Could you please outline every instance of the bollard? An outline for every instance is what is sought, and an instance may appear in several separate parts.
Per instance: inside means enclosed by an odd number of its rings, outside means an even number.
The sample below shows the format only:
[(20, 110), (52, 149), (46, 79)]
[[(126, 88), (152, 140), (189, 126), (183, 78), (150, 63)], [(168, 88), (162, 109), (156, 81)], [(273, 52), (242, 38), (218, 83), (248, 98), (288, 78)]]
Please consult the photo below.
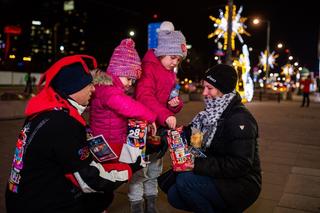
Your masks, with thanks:
[(262, 99), (262, 90), (260, 88), (259, 95), (259, 100), (261, 103)]
[(276, 94), (278, 95), (277, 100), (278, 98), (278, 103), (280, 103), (281, 99), (281, 93), (279, 92)]

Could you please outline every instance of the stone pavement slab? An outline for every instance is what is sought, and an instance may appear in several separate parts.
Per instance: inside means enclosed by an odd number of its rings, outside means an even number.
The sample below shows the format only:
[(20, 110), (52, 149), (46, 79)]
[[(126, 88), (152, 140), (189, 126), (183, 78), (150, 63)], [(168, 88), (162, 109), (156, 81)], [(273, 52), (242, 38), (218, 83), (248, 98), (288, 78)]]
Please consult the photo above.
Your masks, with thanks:
[(13, 100), (11, 101), (0, 101), (0, 120), (14, 119), (19, 118), (23, 118), (24, 116), (24, 110), (27, 103), (27, 102), (25, 99), (24, 101), (20, 100)]
[(292, 167), (292, 173), (290, 174), (284, 190), (284, 193), (279, 202), (279, 206), (297, 210), (313, 212), (320, 212), (320, 169), (305, 168), (297, 167)]
[(276, 207), (274, 211), (272, 212), (275, 213), (310, 213), (310, 211), (304, 211), (293, 209), (280, 207)]
[(310, 212), (320, 213), (320, 198), (311, 197), (309, 196), (305, 196), (298, 194), (296, 194), (284, 193), (278, 205), (278, 206), (283, 207), (285, 207), (291, 209), (300, 210)]
[(273, 211), (276, 207), (278, 205), (278, 201), (275, 201), (267, 199), (258, 199), (250, 208), (245, 211), (245, 213), (272, 213)]
[(315, 176), (311, 176), (303, 174), (304, 175), (291, 174), (286, 184), (286, 186), (284, 192), (287, 193), (297, 194), (304, 195), (312, 197), (316, 197), (320, 198), (320, 177)]

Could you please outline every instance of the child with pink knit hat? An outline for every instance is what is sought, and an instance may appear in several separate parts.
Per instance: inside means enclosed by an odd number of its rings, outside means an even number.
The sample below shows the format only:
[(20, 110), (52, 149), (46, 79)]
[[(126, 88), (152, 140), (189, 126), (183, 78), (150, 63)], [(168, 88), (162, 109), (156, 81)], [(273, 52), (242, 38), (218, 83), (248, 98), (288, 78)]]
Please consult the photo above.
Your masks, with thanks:
[[(176, 126), (176, 119), (175, 114), (179, 112), (183, 107), (183, 103), (180, 97), (171, 95), (176, 88), (176, 71), (181, 61), (185, 58), (187, 53), (185, 36), (179, 31), (175, 31), (172, 22), (165, 21), (160, 26), (158, 33), (158, 44), (157, 48), (148, 50), (143, 59), (142, 64), (142, 75), (137, 83), (136, 92), (136, 99), (142, 103), (156, 114), (156, 121), (158, 129), (174, 129)], [(162, 156), (166, 153), (167, 144), (163, 143), (154, 150), (157, 152), (150, 156), (151, 162), (147, 165), (146, 177), (138, 176), (141, 171), (136, 172), (129, 184), (129, 191), (128, 195), (131, 209), (131, 213), (142, 212), (152, 213), (157, 212), (156, 205), (156, 199), (158, 194), (157, 181), (157, 177), (162, 173)], [(145, 212), (142, 208), (145, 200)]]
[(141, 61), (135, 47), (135, 42), (131, 39), (124, 39), (115, 49), (109, 63), (106, 73), (101, 71), (95, 73), (94, 78), (95, 92), (91, 100), (90, 113), (90, 125), (94, 136), (102, 134), (117, 156), (119, 157), (113, 160), (109, 161), (112, 166), (111, 170), (120, 175), (131, 175), (129, 164), (119, 162), (119, 158), (125, 143), (127, 138), (128, 118), (146, 121), (153, 126), (154, 133), (156, 130), (155, 121), (156, 115), (145, 106), (128, 95), (128, 91), (132, 87), (133, 81), (139, 79), (141, 72)]

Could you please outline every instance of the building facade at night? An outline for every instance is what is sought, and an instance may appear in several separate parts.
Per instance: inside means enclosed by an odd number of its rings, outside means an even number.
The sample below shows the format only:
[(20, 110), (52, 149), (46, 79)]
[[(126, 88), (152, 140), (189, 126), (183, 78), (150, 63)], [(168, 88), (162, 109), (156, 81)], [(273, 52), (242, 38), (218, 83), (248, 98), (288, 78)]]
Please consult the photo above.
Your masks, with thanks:
[(56, 60), (66, 55), (84, 53), (86, 50), (86, 33), (87, 15), (79, 10), (77, 8), (73, 0), (62, 2), (56, 0), (44, 5), (44, 10), (30, 19), (16, 25), (21, 28), (21, 34), (9, 34), (4, 32), (5, 26), (0, 26), (4, 30), (0, 34), (0, 69), (3, 70), (24, 71), (39, 72), (43, 71), (51, 65)]

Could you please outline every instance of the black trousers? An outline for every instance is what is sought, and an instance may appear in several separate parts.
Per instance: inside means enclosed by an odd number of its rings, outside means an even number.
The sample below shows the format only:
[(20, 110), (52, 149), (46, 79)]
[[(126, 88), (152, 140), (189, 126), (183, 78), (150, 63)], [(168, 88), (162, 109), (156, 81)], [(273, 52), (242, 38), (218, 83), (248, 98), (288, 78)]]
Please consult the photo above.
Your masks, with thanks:
[(301, 104), (302, 108), (305, 104), (305, 100), (307, 102), (306, 105), (308, 107), (310, 103), (309, 93), (305, 93), (304, 91), (303, 95), (302, 106)]
[(109, 207), (113, 200), (114, 196), (114, 194), (112, 193), (89, 193), (82, 195), (83, 201), (83, 203), (85, 208), (84, 212), (93, 213), (100, 213), (102, 212)]

